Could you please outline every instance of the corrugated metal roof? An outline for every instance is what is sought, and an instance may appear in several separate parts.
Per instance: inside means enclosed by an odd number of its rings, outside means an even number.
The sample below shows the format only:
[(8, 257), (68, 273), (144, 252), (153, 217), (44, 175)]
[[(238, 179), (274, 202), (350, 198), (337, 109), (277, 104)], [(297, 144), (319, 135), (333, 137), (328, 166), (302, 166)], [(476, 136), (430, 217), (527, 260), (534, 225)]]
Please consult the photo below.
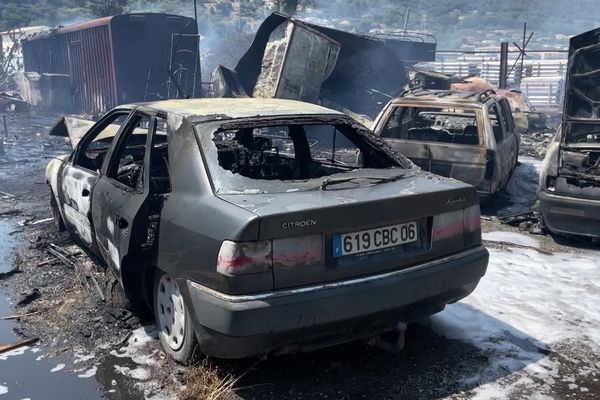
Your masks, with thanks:
[(66, 26), (57, 30), (56, 33), (65, 33), (82, 30), (92, 28), (108, 25), (114, 17), (110, 16), (111, 17), (105, 17), (97, 19), (91, 20), (76, 24)]

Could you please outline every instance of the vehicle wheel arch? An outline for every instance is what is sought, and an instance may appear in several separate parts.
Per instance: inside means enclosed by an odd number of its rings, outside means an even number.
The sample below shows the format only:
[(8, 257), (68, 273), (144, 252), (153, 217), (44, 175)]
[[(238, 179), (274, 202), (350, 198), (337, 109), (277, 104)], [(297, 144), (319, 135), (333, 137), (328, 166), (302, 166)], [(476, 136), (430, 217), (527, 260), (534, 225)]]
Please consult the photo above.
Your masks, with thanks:
[(119, 277), (126, 297), (133, 312), (143, 319), (152, 319), (153, 290), (154, 278), (156, 271), (158, 268), (149, 263), (139, 263), (135, 257), (125, 256), (122, 261)]
[(50, 196), (50, 202), (51, 210), (54, 221), (55, 226), (59, 232), (63, 232), (67, 230), (62, 210), (58, 203), (55, 194), (51, 189)]

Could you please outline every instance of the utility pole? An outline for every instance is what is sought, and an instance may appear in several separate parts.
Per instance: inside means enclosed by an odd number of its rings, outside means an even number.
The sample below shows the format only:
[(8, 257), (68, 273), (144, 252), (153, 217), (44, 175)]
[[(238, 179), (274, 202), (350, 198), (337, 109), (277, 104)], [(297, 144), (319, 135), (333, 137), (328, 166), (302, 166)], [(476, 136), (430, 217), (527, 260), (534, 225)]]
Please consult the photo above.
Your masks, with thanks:
[(404, 25), (403, 29), (403, 33), (406, 34), (407, 28), (408, 23), (410, 14), (410, 8), (407, 7), (406, 10)]
[[(514, 42), (513, 41), (513, 45), (519, 50), (519, 55), (512, 67), (507, 76), (514, 70), (517, 64), (520, 60), (520, 70), (518, 78), (518, 82), (519, 88), (521, 83), (523, 75), (524, 62), (524, 58), (526, 55), (526, 49), (534, 33), (534, 32), (529, 33), (531, 34), (527, 38), (527, 25), (525, 21), (523, 32), (523, 37), (521, 45)], [(517, 76), (515, 76), (515, 80), (517, 80)]]
[(508, 89), (508, 50), (509, 42), (501, 42), (500, 61), (499, 83), (498, 87), (501, 89)]
[[(200, 41), (198, 21), (197, 0), (194, 0), (194, 16), (196, 27), (197, 36), (196, 38), (197, 42), (196, 46), (195, 62), (194, 71), (194, 75), (193, 79), (194, 79), (192, 90), (192, 97), (195, 98), (196, 96), (196, 87), (199, 80), (197, 75), (201, 75), (200, 50)], [(200, 96), (202, 96), (202, 87), (200, 82)]]
[(526, 42), (527, 25), (526, 21), (525, 23), (524, 21), (523, 35), (522, 46), (522, 53), (520, 65), (520, 72), (519, 87), (522, 81), (524, 70), (523, 71), (524, 65), (525, 49), (529, 41), (528, 39)]

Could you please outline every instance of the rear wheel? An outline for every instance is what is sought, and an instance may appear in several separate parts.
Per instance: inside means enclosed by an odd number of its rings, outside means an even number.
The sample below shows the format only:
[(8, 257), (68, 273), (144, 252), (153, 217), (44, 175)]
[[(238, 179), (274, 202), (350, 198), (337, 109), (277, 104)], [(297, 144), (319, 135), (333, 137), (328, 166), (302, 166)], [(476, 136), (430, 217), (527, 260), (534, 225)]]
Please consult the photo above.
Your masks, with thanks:
[(184, 364), (191, 362), (200, 355), (199, 348), (190, 316), (190, 312), (186, 306), (184, 299), (176, 280), (164, 272), (157, 270), (154, 285), (154, 312), (156, 324), (159, 334), (159, 338), (164, 349), (167, 353), (177, 361)]

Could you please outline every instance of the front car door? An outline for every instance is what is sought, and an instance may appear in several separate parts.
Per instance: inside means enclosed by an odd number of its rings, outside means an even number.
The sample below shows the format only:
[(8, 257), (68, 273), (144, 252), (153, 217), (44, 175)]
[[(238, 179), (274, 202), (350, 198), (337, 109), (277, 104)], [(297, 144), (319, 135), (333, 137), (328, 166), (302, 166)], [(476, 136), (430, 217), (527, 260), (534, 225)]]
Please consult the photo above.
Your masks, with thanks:
[(86, 133), (78, 144), (69, 160), (65, 164), (60, 173), (57, 187), (58, 203), (62, 207), (65, 225), (71, 233), (89, 247), (95, 250), (95, 242), (90, 213), (92, 193), (111, 145), (121, 127), (126, 122), (131, 110), (114, 110), (101, 119)]
[(150, 174), (149, 169), (149, 151), (156, 122), (156, 116), (151, 112), (138, 109), (133, 112), (131, 117), (120, 133), (109, 155), (109, 159), (102, 174), (99, 178), (93, 193), (93, 202), (92, 216), (95, 232), (100, 253), (117, 277), (121, 277), (121, 270), (125, 259), (130, 252), (130, 248), (142, 242), (146, 234), (147, 202), (149, 191)]

